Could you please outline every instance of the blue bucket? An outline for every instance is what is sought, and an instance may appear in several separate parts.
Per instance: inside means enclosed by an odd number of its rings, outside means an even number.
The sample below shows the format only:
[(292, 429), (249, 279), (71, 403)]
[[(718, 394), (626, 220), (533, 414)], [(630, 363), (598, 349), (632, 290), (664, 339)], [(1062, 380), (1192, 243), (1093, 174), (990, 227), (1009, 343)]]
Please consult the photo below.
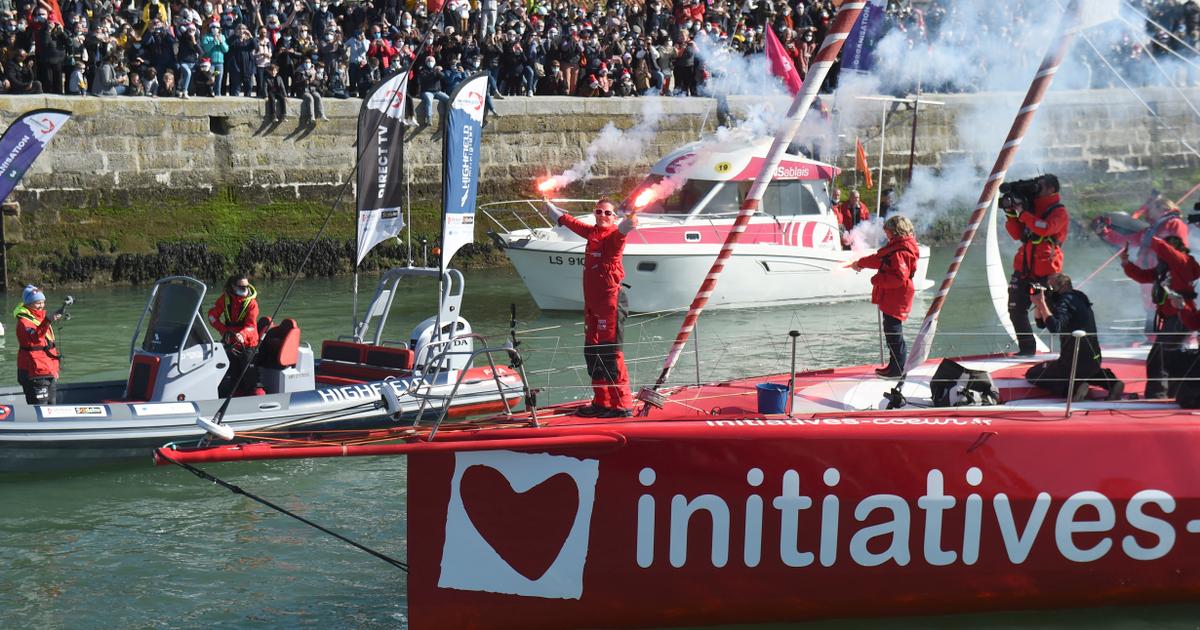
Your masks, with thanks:
[(786, 412), (786, 406), (788, 391), (788, 386), (783, 384), (769, 383), (761, 383), (756, 386), (757, 392), (757, 397), (758, 413), (763, 414), (782, 414)]

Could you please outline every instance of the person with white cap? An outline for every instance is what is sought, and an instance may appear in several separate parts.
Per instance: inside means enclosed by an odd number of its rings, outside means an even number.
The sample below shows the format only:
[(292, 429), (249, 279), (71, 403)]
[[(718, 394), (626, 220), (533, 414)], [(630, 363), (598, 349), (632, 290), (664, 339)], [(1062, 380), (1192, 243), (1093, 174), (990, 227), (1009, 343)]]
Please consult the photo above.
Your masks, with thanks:
[(13, 311), (17, 321), (16, 332), (19, 344), (17, 360), (17, 372), (18, 382), (23, 388), (27, 404), (56, 404), (56, 382), (58, 378), (61, 355), (56, 351), (55, 338), (51, 323), (62, 318), (63, 314), (59, 312), (48, 315), (45, 310), (46, 297), (43, 291), (32, 285), (24, 287), (22, 304)]

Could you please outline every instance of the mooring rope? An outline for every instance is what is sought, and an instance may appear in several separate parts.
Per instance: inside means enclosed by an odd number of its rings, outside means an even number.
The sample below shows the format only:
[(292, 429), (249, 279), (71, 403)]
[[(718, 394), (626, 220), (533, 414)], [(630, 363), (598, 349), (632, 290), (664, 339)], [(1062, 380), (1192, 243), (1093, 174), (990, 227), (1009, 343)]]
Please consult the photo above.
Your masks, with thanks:
[(226, 481), (187, 463), (179, 461), (165, 454), (165, 449), (160, 449), (159, 456), (204, 480), (210, 481), (227, 489), (235, 494), (239, 494), (280, 513), (296, 520), (378, 558), (407, 573), (409, 569), (407, 564), (355, 541), (288, 510), (268, 500), (249, 492), (237, 485)]

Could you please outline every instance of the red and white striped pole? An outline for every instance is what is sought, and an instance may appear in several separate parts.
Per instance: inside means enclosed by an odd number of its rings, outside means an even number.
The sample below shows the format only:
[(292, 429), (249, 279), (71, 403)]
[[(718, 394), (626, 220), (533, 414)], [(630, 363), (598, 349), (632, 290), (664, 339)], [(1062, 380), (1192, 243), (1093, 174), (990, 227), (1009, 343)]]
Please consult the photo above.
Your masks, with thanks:
[[(866, 4), (863, 0), (842, 3), (819, 50), (815, 54), (802, 88), (796, 95), (783, 124), (775, 136), (762, 169), (751, 186), (719, 254), (693, 300), (679, 332), (653, 388), (644, 388), (639, 395), (640, 399), (649, 401), (657, 399), (656, 390), (666, 382), (717, 283), (718, 279), (750, 219), (758, 210), (760, 202), (780, 163), (788, 146), (798, 131), (831, 67), (835, 62), (850, 31)], [(643, 414), (648, 412), (648, 406), (643, 409)]]
[(1007, 136), (959, 243), (954, 256), (939, 289), (926, 314), (905, 365), (905, 373), (919, 366), (928, 358), (933, 337), (936, 333), (939, 315), (965, 255), (994, 198), (1043, 99), (1080, 28), (1080, 13), (1078, 0), (1070, 0), (1060, 23), (1058, 41), (1047, 51)]

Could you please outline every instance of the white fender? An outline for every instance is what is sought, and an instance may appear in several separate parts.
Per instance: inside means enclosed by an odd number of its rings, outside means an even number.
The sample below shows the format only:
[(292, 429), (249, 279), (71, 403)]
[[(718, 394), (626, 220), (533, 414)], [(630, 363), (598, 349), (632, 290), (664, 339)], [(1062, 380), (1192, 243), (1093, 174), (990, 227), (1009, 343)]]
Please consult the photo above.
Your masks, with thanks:
[(218, 423), (201, 417), (197, 417), (196, 422), (197, 425), (211, 435), (226, 441), (232, 441), (235, 437), (235, 433), (233, 429), (224, 423)]

